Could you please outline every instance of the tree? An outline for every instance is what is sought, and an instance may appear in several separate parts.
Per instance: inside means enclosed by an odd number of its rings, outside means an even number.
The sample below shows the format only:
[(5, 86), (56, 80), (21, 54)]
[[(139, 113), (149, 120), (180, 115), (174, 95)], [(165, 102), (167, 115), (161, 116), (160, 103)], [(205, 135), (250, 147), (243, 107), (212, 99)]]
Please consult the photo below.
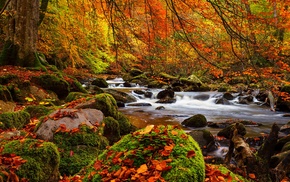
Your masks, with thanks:
[(5, 13), (7, 17), (6, 36), (5, 44), (0, 57), (0, 65), (16, 65), (20, 66), (31, 67), (36, 66), (38, 62), (36, 58), (36, 45), (38, 28), (39, 18), (39, 0), (7, 0), (6, 2), (8, 5), (6, 9), (8, 10)]

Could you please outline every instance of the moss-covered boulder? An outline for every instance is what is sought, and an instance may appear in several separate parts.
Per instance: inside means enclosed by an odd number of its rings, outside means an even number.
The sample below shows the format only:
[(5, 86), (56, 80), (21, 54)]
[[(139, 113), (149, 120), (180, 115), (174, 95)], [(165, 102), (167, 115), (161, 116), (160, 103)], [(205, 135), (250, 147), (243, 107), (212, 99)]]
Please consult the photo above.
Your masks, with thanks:
[(89, 94), (80, 92), (70, 92), (66, 98), (65, 97), (65, 102), (70, 102), (74, 100), (87, 97)]
[(117, 103), (113, 96), (110, 94), (104, 93), (100, 93), (102, 94), (98, 94), (92, 99), (87, 101), (87, 102), (79, 104), (74, 108), (78, 109), (93, 108), (102, 111), (105, 116), (110, 116), (114, 118), (117, 118), (118, 116), (118, 108)]
[(111, 94), (117, 102), (121, 102), (126, 103), (135, 102), (138, 100), (135, 97), (124, 92), (112, 89), (107, 89), (106, 88), (105, 93)]
[(103, 120), (104, 126), (105, 124), (104, 129), (104, 136), (109, 140), (110, 144), (111, 145), (116, 142), (121, 138), (120, 131), (120, 129), (119, 122), (112, 117), (107, 117)]
[(25, 107), (24, 111), (28, 112), (29, 113), (31, 118), (40, 118), (42, 116), (48, 115), (52, 110), (52, 109), (43, 105), (30, 105), (26, 107)]
[(45, 182), (54, 182), (59, 180), (59, 168), (60, 158), (59, 154), (58, 149), (54, 143), (48, 142), (43, 142), (42, 140), (30, 139), (23, 139), (21, 140), (6, 141), (1, 143), (2, 148), (0, 153), (1, 157), (0, 158), (6, 161), (6, 165), (0, 165), (0, 179), (3, 178), (3, 181), (7, 181), (7, 174), (11, 177), (10, 180), (13, 181), (27, 181), (36, 182), (40, 181)]
[(145, 128), (125, 136), (118, 142), (106, 150), (89, 166), (83, 169), (78, 175), (82, 181), (91, 181), (95, 182), (104, 181), (130, 181), (137, 180), (142, 181), (149, 180), (156, 181), (161, 180), (179, 182), (203, 182), (205, 178), (205, 166), (202, 153), (197, 143), (181, 129), (178, 129), (174, 126), (156, 126), (150, 125)]
[(136, 68), (132, 68), (129, 72), (130, 75), (134, 77), (138, 76), (142, 74), (143, 74), (143, 70), (142, 72), (141, 70)]
[(70, 130), (65, 129), (61, 127), (54, 134), (53, 142), (58, 146), (60, 153), (60, 165), (59, 170), (62, 175), (73, 175), (79, 171), (82, 168), (86, 166), (95, 159), (97, 155), (104, 150), (109, 144), (107, 138), (103, 134), (103, 126), (90, 126), (83, 124), (85, 125), (81, 125), (77, 128)]
[(187, 127), (203, 127), (207, 126), (207, 120), (205, 116), (201, 114), (197, 114), (193, 116), (184, 120), (181, 124), (186, 126)]
[(234, 173), (227, 168), (222, 165), (220, 165), (206, 164), (206, 177), (205, 181), (223, 181), (240, 182), (249, 182), (253, 180), (249, 180), (239, 175)]
[(48, 74), (44, 74), (37, 77), (36, 76), (32, 77), (31, 82), (35, 83), (45, 89), (50, 90), (56, 93), (60, 99), (64, 99), (68, 94), (70, 92), (69, 83), (60, 77), (55, 76), (57, 75)]
[(16, 112), (7, 112), (0, 114), (0, 129), (6, 129), (13, 128), (20, 129), (30, 121), (30, 114), (24, 111), (20, 111)]
[(92, 82), (91, 84), (97, 86), (101, 88), (107, 88), (108, 86), (108, 84), (104, 78), (95, 78)]

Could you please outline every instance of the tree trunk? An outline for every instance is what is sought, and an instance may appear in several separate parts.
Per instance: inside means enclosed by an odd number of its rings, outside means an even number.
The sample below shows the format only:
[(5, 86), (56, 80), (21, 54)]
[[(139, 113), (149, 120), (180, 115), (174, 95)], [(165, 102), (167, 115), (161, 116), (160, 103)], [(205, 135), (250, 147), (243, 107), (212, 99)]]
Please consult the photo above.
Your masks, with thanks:
[(16, 65), (21, 66), (32, 67), (36, 66), (36, 62), (37, 60), (35, 56), (36, 50), (37, 33), (38, 29), (39, 15), (39, 0), (11, 0), (8, 9), (10, 13), (9, 21), (7, 26), (6, 35), (5, 45), (0, 58), (0, 65)]

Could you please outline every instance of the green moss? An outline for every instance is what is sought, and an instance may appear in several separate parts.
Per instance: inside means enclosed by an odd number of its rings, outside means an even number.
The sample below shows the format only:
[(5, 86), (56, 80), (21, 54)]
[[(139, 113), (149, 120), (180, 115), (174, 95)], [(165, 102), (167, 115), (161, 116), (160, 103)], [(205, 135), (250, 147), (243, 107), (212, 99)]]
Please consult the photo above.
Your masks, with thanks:
[(87, 95), (88, 97), (88, 94), (79, 92), (70, 92), (66, 98), (65, 97), (65, 102), (70, 102), (77, 99), (86, 97)]
[(290, 85), (286, 84), (287, 85), (284, 85), (281, 89), (282, 92), (285, 92), (290, 93)]
[[(205, 166), (202, 153), (197, 143), (181, 129), (177, 129), (174, 127), (169, 125), (167, 126), (156, 126), (150, 130), (146, 128), (125, 136), (118, 142), (116, 143), (110, 148), (104, 151), (98, 158), (98, 160), (93, 163), (78, 174), (82, 175), (85, 174), (83, 181), (100, 181), (102, 180), (102, 175), (97, 172), (107, 169), (109, 173), (113, 173), (121, 167), (117, 166), (125, 166), (137, 169), (144, 164), (150, 165), (151, 160), (163, 161), (161, 160), (168, 160), (172, 161), (166, 164), (170, 166), (168, 171), (163, 171), (162, 176), (166, 181), (183, 182), (203, 182), (205, 177)], [(167, 156), (161, 153), (165, 150), (165, 146), (169, 146), (174, 145), (172, 150)], [(99, 162), (102, 164), (100, 168), (96, 170), (93, 165), (95, 162)], [(87, 178), (92, 172), (96, 172), (90, 180)], [(132, 161), (132, 164), (128, 164), (123, 161)], [(194, 153), (194, 156), (188, 156), (189, 153)], [(118, 155), (118, 161), (114, 158)], [(126, 181), (130, 181), (130, 177)]]
[(104, 136), (109, 140), (110, 144), (112, 144), (116, 142), (121, 138), (120, 133), (120, 129), (119, 122), (113, 118), (111, 117), (106, 117), (103, 121), (104, 125), (105, 123), (104, 130)]
[(31, 118), (41, 118), (39, 117), (47, 115), (53, 110), (45, 106), (41, 105), (32, 105), (28, 106), (23, 110), (29, 113)]
[(118, 119), (118, 107), (116, 101), (112, 95), (104, 93), (102, 93), (95, 96), (96, 100), (96, 103), (95, 108), (101, 110), (106, 117), (109, 116), (110, 116), (116, 119), (117, 117)]
[(16, 112), (8, 112), (1, 114), (0, 115), (0, 123), (2, 123), (2, 127), (0, 124), (0, 129), (6, 129), (13, 128), (20, 129), (29, 122), (30, 118), (30, 114), (24, 111), (20, 111)]
[(135, 127), (131, 124), (129, 120), (125, 115), (120, 112), (118, 112), (118, 115), (117, 120), (119, 124), (120, 132), (121, 135), (124, 135), (136, 130), (136, 127)]
[(57, 147), (53, 143), (49, 142), (44, 142), (39, 140), (33, 139), (26, 139), (21, 141), (17, 140), (11, 141), (5, 144), (3, 149), (2, 154), (15, 154), (26, 160), (27, 160), (16, 172), (17, 176), (21, 178), (25, 178), (32, 182), (41, 181), (55, 181), (59, 179), (59, 174), (58, 170), (60, 159), (59, 153)]
[(56, 93), (61, 99), (66, 97), (68, 94), (70, 90), (69, 88), (69, 84), (60, 76), (58, 77), (54, 75), (49, 74), (45, 74), (38, 77), (33, 77), (31, 80), (31, 82), (33, 82), (39, 85), (43, 88), (49, 90), (50, 90)]
[(54, 138), (53, 142), (59, 147), (61, 157), (59, 170), (62, 175), (66, 174), (67, 175), (72, 175), (79, 171), (83, 167), (88, 165), (91, 161), (95, 159), (98, 154), (106, 148), (109, 144), (108, 140), (103, 136), (103, 129), (101, 126), (97, 128), (95, 127), (90, 127), (85, 125), (79, 126), (79, 131), (73, 133), (69, 132), (59, 132), (54, 134)]
[[(250, 180), (248, 180), (239, 175), (234, 173), (225, 167), (221, 165), (214, 165), (208, 164), (208, 165), (217, 169), (221, 171), (222, 174), (224, 174), (229, 177), (228, 174), (229, 174), (232, 180), (232, 182), (238, 182), (242, 181), (245, 182), (250, 182)], [(226, 180), (228, 179), (224, 179), (227, 181), (231, 179)]]

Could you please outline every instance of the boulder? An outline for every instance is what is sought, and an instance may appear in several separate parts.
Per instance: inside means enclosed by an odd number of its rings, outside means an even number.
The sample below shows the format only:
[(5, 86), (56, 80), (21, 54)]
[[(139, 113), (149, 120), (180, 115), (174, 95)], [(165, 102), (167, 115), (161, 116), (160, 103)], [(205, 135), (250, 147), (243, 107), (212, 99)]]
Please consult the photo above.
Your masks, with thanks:
[(221, 130), (217, 133), (217, 136), (226, 137), (224, 138), (230, 139), (234, 129), (235, 129), (235, 126), (238, 130), (238, 134), (242, 136), (244, 136), (246, 134), (246, 130), (245, 126), (241, 123), (234, 123), (236, 124), (232, 124)]
[(2, 100), (6, 102), (7, 101), (13, 101), (13, 100), (12, 96), (10, 92), (6, 86), (0, 85), (0, 100)]
[(174, 92), (172, 89), (167, 89), (160, 91), (157, 95), (157, 99), (163, 99), (170, 98), (170, 99), (174, 98), (175, 93)]
[(231, 105), (231, 103), (226, 99), (222, 97), (223, 98), (219, 98), (214, 102), (217, 104), (227, 105)]
[[(182, 129), (178, 129), (174, 126), (158, 126), (150, 125), (145, 128), (125, 136), (111, 147), (106, 150), (90, 165), (85, 168), (76, 175), (80, 181), (87, 181), (89, 180), (93, 182), (106, 181), (110, 181), (114, 180), (119, 181), (136, 181), (134, 180), (143, 181), (151, 179), (155, 181), (159, 180), (162, 181), (187, 182), (204, 182), (205, 178), (205, 166), (203, 156), (199, 147), (195, 140), (190, 136), (185, 133)], [(103, 171), (108, 171), (105, 173), (101, 172)]]
[(202, 149), (204, 154), (211, 152), (217, 149), (218, 148), (218, 144), (216, 142), (214, 137), (211, 133), (210, 131), (206, 130), (193, 130), (188, 133), (188, 135), (189, 135), (198, 143), (201, 149)]
[(141, 107), (146, 106), (152, 106), (152, 104), (148, 103), (130, 103), (126, 105), (129, 106), (143, 106)]
[(246, 96), (242, 96), (238, 98), (239, 104), (248, 104), (254, 101), (252, 100), (254, 99), (252, 95), (248, 95)]
[(290, 122), (288, 122), (288, 123), (284, 125), (280, 128), (280, 132), (281, 132), (287, 135), (290, 134)]
[(144, 71), (139, 70), (141, 69), (132, 68), (129, 72), (130, 75), (134, 77), (138, 76), (144, 73), (142, 72)]
[[(1, 147), (0, 155), (6, 158), (5, 165), (1, 165), (0, 179), (4, 181), (39, 181), (52, 182), (59, 181), (60, 176), (59, 171), (60, 157), (58, 149), (56, 145), (50, 142), (44, 142), (43, 140), (29, 139), (22, 139), (20, 140), (5, 141), (1, 143), (2, 149)], [(10, 179), (8, 179), (7, 175), (1, 175), (7, 173)]]
[(193, 97), (194, 99), (204, 101), (208, 100), (210, 97), (210, 95), (208, 94), (199, 94), (201, 95), (197, 95)]
[(119, 91), (117, 90), (111, 89), (107, 89), (103, 91), (105, 91), (105, 93), (111, 94), (114, 98), (117, 101), (126, 103), (135, 102), (137, 101), (135, 97), (124, 92)]
[(181, 124), (186, 126), (187, 127), (203, 127), (207, 126), (207, 120), (205, 116), (201, 114), (197, 114), (193, 116), (184, 120)]
[(30, 114), (24, 111), (20, 111), (16, 112), (7, 112), (0, 114), (0, 129), (10, 129), (14, 128), (18, 129), (22, 129), (23, 127), (24, 126), (29, 123), (30, 119)]
[(60, 127), (64, 127), (66, 130), (70, 131), (76, 129), (78, 129), (80, 125), (83, 125), (92, 126), (100, 124), (103, 119), (103, 114), (100, 110), (92, 109), (60, 109), (56, 111), (55, 111), (49, 115), (47, 120), (42, 122), (36, 133), (38, 138), (49, 141), (53, 141), (54, 135), (54, 134)]
[(224, 98), (228, 100), (233, 100), (234, 98), (234, 97), (231, 93), (227, 92), (226, 91), (223, 95), (223, 99)]
[(161, 103), (168, 104), (175, 103), (176, 101), (176, 99), (174, 98), (163, 98), (165, 99), (161, 99), (155, 102), (157, 103)]
[(92, 82), (91, 84), (97, 86), (101, 88), (107, 88), (108, 86), (108, 84), (104, 78), (95, 78)]

